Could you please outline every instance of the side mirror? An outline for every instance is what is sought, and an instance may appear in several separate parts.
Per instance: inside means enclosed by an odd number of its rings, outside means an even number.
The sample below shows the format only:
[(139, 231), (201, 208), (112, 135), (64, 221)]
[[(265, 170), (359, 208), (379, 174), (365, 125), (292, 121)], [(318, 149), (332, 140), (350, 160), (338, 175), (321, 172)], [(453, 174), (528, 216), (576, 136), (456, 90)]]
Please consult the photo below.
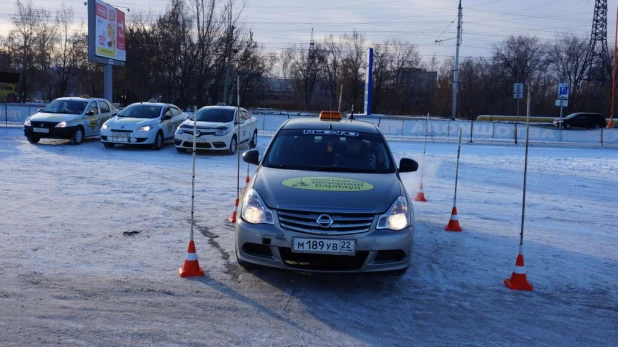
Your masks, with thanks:
[(37, 112), (41, 112), (43, 109), (41, 107), (40, 110), (39, 108)]
[(418, 163), (415, 160), (407, 158), (402, 158), (400, 159), (399, 168), (399, 172), (413, 172), (417, 171), (418, 167)]
[(168, 120), (172, 119), (171, 115), (167, 115), (167, 114), (163, 116), (163, 120)]
[(242, 156), (244, 162), (246, 162), (250, 164), (258, 165), (259, 163), (259, 150), (255, 149), (251, 149), (244, 152)]
[(91, 110), (90, 110), (86, 112), (86, 115), (90, 116), (95, 115), (95, 112)]
[(115, 112), (111, 114), (111, 117), (115, 117), (119, 114), (116, 112)]

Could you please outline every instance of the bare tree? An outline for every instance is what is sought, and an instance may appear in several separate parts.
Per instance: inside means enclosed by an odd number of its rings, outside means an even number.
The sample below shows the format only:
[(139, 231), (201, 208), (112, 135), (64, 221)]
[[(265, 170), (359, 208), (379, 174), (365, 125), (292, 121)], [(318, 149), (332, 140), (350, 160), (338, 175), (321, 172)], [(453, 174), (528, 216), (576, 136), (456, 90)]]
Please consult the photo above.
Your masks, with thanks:
[(587, 71), (586, 56), (588, 48), (588, 39), (579, 37), (572, 34), (565, 34), (555, 39), (553, 43), (549, 45), (547, 58), (551, 74), (555, 77), (556, 81), (568, 83), (574, 96), (570, 101), (577, 102), (577, 98), (584, 87), (584, 83), (587, 76)]
[(342, 64), (342, 81), (344, 85), (344, 95), (348, 95), (344, 99), (347, 105), (353, 105), (355, 110), (362, 110), (362, 103), (364, 92), (363, 73), (366, 60), (366, 51), (364, 35), (354, 30), (351, 35), (345, 34), (342, 40), (343, 44), (342, 51), (343, 55)]
[(503, 42), (494, 47), (494, 53), (493, 57), (494, 63), (504, 69), (507, 74), (509, 80), (513, 83), (528, 83), (533, 75), (543, 69), (544, 64), (546, 64), (545, 53), (545, 48), (536, 37), (524, 36), (511, 36)]

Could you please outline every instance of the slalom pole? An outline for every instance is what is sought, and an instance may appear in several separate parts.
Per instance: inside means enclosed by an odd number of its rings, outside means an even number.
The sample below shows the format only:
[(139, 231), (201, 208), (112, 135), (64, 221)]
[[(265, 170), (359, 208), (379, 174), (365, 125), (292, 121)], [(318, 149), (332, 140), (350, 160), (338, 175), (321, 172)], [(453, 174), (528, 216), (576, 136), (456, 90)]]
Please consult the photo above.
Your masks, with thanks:
[(181, 277), (193, 277), (204, 276), (204, 270), (200, 267), (195, 248), (194, 239), (194, 219), (195, 173), (196, 149), (196, 138), (197, 110), (197, 106), (194, 106), (193, 119), (194, 121), (193, 130), (192, 162), (192, 172), (191, 195), (191, 215), (190, 238), (186, 259), (182, 267), (179, 268), (179, 273)]
[(456, 166), (455, 189), (454, 193), (453, 206), (451, 216), (449, 221), (445, 228), (446, 231), (450, 231), (459, 232), (463, 230), (459, 224), (456, 205), (457, 190), (458, 182), (458, 172), (460, 156), (460, 152), (462, 135), (462, 130), (460, 127), (459, 131), (458, 148)]
[(237, 76), (237, 106), (235, 123), (237, 128), (237, 132), (236, 137), (237, 139), (236, 143), (237, 161), (237, 185), (236, 194), (235, 207), (232, 216), (226, 220), (230, 223), (236, 223), (238, 204), (239, 206), (240, 178), (240, 144), (239, 146), (240, 140), (240, 111), (239, 106), (240, 102), (239, 85), (239, 76)]
[(532, 291), (533, 287), (528, 283), (525, 271), (523, 252), (524, 223), (525, 221), (525, 208), (527, 180), (528, 153), (529, 145), (529, 129), (530, 107), (530, 90), (528, 87), (527, 113), (526, 126), (526, 137), (525, 152), (524, 171), (522, 205), (520, 239), (518, 256), (517, 256), (515, 268), (510, 279), (505, 279), (504, 282), (507, 287), (512, 290), (519, 290)]
[(427, 113), (426, 122), (426, 132), (424, 141), (424, 145), (423, 156), (421, 166), (421, 180), (420, 182), (418, 191), (415, 197), (414, 196), (414, 201), (425, 202), (427, 201), (424, 194), (423, 181), (424, 168), (424, 164), (426, 152), (426, 147), (428, 134), (428, 130), (429, 126), (428, 123), (429, 117), (429, 113)]

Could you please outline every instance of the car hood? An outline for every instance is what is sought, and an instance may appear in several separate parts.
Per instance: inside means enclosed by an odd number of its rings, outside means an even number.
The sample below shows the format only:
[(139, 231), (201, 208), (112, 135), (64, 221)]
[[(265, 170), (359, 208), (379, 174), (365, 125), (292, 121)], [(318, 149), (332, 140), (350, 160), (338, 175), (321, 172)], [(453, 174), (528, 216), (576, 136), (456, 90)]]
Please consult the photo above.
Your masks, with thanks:
[(253, 188), (259, 193), (265, 204), (271, 208), (312, 211), (352, 211), (360, 213), (383, 213), (390, 207), (397, 197), (404, 195), (404, 189), (396, 174), (370, 174), (308, 171), (288, 170), (262, 167), (254, 177)]
[(80, 117), (82, 115), (74, 114), (64, 114), (54, 113), (38, 112), (30, 117), (30, 121), (54, 122), (61, 122), (65, 121), (66, 122), (71, 121)]
[[(232, 124), (232, 122), (213, 122), (197, 121), (196, 127), (200, 129), (214, 129), (229, 128)], [(187, 120), (181, 124), (185, 127), (189, 126), (191, 129), (194, 125), (194, 121), (190, 120)]]
[(142, 118), (120, 117), (113, 117), (106, 122), (108, 126), (116, 128), (124, 126), (127, 130), (131, 129), (135, 129), (139, 127), (151, 124), (155, 124), (158, 118), (148, 118), (146, 119)]

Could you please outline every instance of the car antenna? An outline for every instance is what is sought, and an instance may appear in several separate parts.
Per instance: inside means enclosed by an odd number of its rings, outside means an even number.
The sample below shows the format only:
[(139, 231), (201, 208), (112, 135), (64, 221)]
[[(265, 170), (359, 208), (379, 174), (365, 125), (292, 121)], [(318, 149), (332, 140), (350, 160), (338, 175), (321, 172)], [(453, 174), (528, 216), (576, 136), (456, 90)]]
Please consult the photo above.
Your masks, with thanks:
[(351, 112), (349, 119), (353, 120), (355, 119), (354, 116), (354, 106), (352, 103)]

